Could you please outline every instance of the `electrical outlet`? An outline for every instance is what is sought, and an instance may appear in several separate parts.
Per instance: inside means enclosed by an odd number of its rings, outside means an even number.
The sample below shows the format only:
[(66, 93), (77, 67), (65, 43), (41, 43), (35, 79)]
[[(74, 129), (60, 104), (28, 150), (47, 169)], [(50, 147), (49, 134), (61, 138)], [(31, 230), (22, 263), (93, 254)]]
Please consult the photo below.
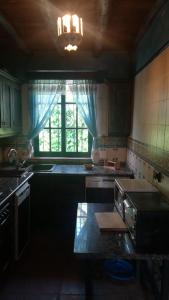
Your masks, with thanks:
[(161, 172), (158, 172), (154, 170), (153, 174), (153, 178), (159, 182), (161, 182), (162, 178), (162, 176)]

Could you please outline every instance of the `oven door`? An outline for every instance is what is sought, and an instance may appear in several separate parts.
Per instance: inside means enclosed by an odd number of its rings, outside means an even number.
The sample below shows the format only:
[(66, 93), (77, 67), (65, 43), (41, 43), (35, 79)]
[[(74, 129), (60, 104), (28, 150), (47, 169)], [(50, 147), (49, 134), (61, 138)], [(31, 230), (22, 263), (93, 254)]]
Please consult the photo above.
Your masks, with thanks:
[(115, 184), (114, 189), (114, 197), (115, 207), (118, 213), (119, 213), (123, 220), (125, 219), (124, 210), (124, 203), (123, 205), (124, 197), (124, 193), (120, 191), (118, 187)]
[(12, 253), (11, 248), (12, 239), (11, 241), (11, 227), (10, 208), (10, 203), (8, 202), (4, 207), (0, 209), (0, 276), (6, 270), (9, 264), (11, 257)]
[(19, 259), (21, 255), (28, 243), (30, 239), (30, 186), (27, 182), (16, 192), (15, 197), (15, 260)]
[(136, 220), (137, 212), (135, 207), (133, 207), (133, 206), (127, 198), (125, 198), (123, 202), (124, 208), (124, 218), (125, 222), (128, 227), (132, 241), (135, 243), (136, 239)]

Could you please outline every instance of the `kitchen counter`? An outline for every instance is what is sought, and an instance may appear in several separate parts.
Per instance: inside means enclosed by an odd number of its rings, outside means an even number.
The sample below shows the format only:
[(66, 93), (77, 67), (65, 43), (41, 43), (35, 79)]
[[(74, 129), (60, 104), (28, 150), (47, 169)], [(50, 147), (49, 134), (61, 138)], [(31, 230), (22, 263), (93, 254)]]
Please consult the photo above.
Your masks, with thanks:
[(94, 166), (92, 170), (86, 170), (83, 165), (65, 165), (57, 164), (51, 169), (53, 170), (49, 172), (37, 171), (34, 173), (46, 173), (58, 175), (62, 174), (69, 175), (82, 175), (89, 176), (87, 175), (93, 176), (97, 175), (104, 176), (110, 175), (115, 176), (132, 176), (133, 174), (133, 173), (128, 167), (124, 167), (119, 170), (115, 170), (111, 167), (98, 166)]
[(76, 229), (74, 245), (74, 253), (83, 257), (94, 258), (112, 259), (113, 256), (116, 256), (127, 259), (149, 259), (147, 258), (156, 259), (169, 259), (169, 254), (143, 253), (136, 252), (130, 239), (128, 233), (118, 233), (107, 231), (101, 232), (96, 222), (95, 212), (113, 212), (113, 204), (107, 203), (102, 204), (96, 203), (79, 203), (78, 206), (77, 216), (76, 223)]
[(33, 173), (31, 172), (27, 172), (20, 177), (0, 177), (0, 205), (4, 203), (11, 195), (15, 193), (17, 189), (21, 186), (33, 176)]
[(135, 260), (139, 262), (137, 270), (137, 275), (139, 275), (140, 265), (140, 260), (152, 262), (153, 260), (161, 264), (161, 271), (158, 277), (158, 286), (157, 284), (157, 280), (155, 281), (154, 273), (151, 273), (151, 284), (153, 285), (153, 289), (155, 289), (155, 298), (160, 300), (164, 300), (168, 299), (169, 291), (168, 281), (169, 275), (169, 254), (155, 254), (139, 253), (135, 251), (127, 233), (117, 233), (109, 231), (100, 231), (96, 221), (95, 212), (104, 212), (113, 211), (113, 204), (83, 203), (79, 203), (78, 206), (76, 222), (76, 228), (74, 244), (74, 254), (78, 255), (79, 259), (80, 257), (84, 263), (84, 268), (85, 290), (86, 296), (90, 296), (87, 299), (91, 298), (91, 295), (93, 295), (92, 278), (92, 273), (93, 267), (92, 262), (98, 259), (118, 259), (120, 258), (130, 260), (130, 259)]

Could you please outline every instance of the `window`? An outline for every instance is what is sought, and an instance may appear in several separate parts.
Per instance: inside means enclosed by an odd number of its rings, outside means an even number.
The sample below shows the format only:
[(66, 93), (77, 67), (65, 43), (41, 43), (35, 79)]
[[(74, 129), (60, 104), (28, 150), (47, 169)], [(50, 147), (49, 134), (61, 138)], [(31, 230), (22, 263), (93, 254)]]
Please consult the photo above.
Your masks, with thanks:
[(65, 95), (60, 96), (60, 98), (53, 110), (51, 116), (45, 125), (44, 129), (40, 132), (39, 136), (35, 140), (35, 155), (40, 156), (53, 156), (60, 157), (58, 156), (69, 157), (86, 157), (90, 155), (91, 147), (91, 137), (85, 124), (79, 113), (78, 108), (73, 98), (73, 94), (69, 88), (69, 85), (66, 85), (66, 91)]

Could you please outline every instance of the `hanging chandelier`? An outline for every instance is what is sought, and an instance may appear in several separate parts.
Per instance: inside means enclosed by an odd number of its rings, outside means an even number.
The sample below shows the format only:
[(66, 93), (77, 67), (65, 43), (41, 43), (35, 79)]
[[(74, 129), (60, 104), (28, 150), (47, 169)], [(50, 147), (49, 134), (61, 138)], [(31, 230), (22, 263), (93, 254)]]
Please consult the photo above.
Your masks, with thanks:
[(82, 18), (80, 18), (76, 15), (71, 15), (67, 14), (62, 17), (58, 17), (57, 23), (58, 35), (58, 40), (62, 48), (68, 51), (76, 51), (82, 39), (83, 35), (83, 25)]

